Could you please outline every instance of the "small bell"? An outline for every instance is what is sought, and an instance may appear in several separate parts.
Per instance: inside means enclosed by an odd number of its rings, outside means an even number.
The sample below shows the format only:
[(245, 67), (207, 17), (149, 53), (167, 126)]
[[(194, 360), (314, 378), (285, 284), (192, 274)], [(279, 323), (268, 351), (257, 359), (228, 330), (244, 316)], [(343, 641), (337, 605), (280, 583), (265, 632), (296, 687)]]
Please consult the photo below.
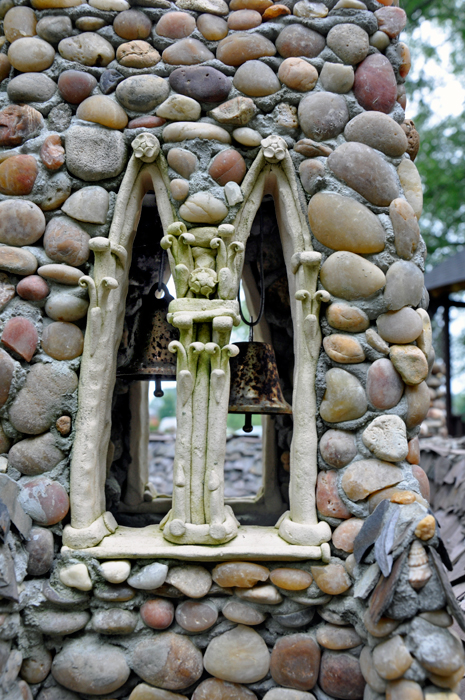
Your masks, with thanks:
[(235, 344), (239, 349), (239, 354), (230, 360), (231, 376), (229, 406), (229, 413), (244, 413), (246, 417), (244, 432), (252, 432), (251, 414), (292, 414), (292, 407), (285, 401), (280, 384), (273, 347), (265, 342), (236, 342)]
[(146, 303), (142, 310), (135, 339), (135, 347), (133, 359), (129, 365), (118, 370), (118, 376), (127, 380), (148, 381), (154, 380), (156, 384), (155, 396), (164, 396), (161, 387), (161, 380), (176, 380), (176, 356), (169, 351), (168, 347), (171, 342), (179, 338), (179, 331), (167, 322), (168, 307), (173, 298), (169, 293), (165, 285), (161, 285), (164, 295), (159, 299), (156, 295), (151, 304)]

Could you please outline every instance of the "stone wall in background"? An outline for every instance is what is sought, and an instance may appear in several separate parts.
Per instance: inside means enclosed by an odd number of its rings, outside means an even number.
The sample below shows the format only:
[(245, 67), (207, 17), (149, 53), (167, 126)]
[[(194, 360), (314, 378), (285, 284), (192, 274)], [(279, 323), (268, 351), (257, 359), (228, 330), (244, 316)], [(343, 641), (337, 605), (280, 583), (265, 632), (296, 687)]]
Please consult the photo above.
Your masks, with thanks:
[[(0, 307), (0, 444), (0, 691), (7, 700), (71, 700), (95, 698), (142, 700), (254, 700), (333, 700), (453, 700), (464, 671), (463, 649), (451, 613), (464, 629), (465, 623), (440, 560), (449, 561), (428, 505), (429, 483), (421, 466), (417, 434), (431, 404), (427, 377), (434, 360), (423, 278), (425, 251), (417, 223), (421, 210), (421, 183), (414, 163), (419, 138), (411, 121), (404, 121), (405, 79), (410, 67), (409, 49), (397, 39), (405, 24), (405, 13), (390, 0), (297, 0), (176, 0), (137, 0), (132, 7), (124, 0), (32, 0), (31, 5), (0, 0), (4, 34), (0, 56)], [(116, 198), (135, 137), (148, 131), (161, 141), (174, 215), (187, 225), (233, 223), (244, 198), (240, 185), (267, 136), (278, 135), (285, 141), (265, 142), (265, 154), (279, 162), (288, 148), (301, 184), (300, 201), (308, 210), (314, 248), (322, 254), (321, 286), (332, 298), (321, 321), (324, 338), (317, 375), (319, 447), (318, 512), (332, 528), (331, 555), (328, 562), (182, 562), (175, 560), (102, 561), (61, 547), (62, 526), (68, 522), (69, 468), (88, 300), (79, 279), (92, 271), (91, 238), (108, 236)]]

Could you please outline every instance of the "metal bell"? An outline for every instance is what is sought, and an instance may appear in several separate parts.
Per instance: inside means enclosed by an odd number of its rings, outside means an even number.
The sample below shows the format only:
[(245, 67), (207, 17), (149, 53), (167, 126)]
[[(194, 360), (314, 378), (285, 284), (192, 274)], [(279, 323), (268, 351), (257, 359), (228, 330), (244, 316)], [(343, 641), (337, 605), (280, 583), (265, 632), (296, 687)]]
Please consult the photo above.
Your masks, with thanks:
[(134, 355), (130, 364), (119, 371), (118, 376), (127, 380), (142, 381), (155, 381), (156, 385), (155, 396), (164, 396), (161, 387), (161, 380), (176, 380), (176, 356), (168, 350), (169, 344), (174, 340), (179, 339), (179, 331), (167, 322), (167, 316), (169, 303), (173, 298), (169, 293), (165, 285), (161, 285), (165, 295), (161, 298), (154, 297), (152, 304), (145, 304), (142, 309), (136, 334)]
[(273, 348), (269, 343), (251, 341), (234, 343), (239, 349), (239, 354), (230, 360), (231, 376), (229, 406), (229, 413), (246, 413), (246, 424), (243, 431), (248, 432), (252, 431), (251, 414), (292, 414), (292, 407), (285, 401), (279, 381), (275, 355)]

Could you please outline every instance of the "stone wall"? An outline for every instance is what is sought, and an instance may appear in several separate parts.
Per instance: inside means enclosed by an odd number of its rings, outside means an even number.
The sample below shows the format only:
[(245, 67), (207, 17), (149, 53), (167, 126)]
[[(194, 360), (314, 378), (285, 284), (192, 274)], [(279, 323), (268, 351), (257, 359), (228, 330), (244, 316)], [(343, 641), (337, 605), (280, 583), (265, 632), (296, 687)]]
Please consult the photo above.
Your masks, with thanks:
[[(143, 700), (207, 699), (326, 700), (453, 700), (464, 670), (464, 654), (451, 614), (465, 630), (465, 622), (440, 560), (449, 561), (428, 504), (428, 480), (421, 466), (417, 434), (431, 403), (426, 377), (434, 361), (423, 276), (425, 251), (417, 221), (421, 211), (421, 186), (414, 162), (419, 136), (404, 114), (409, 50), (398, 38), (407, 17), (391, 0), (298, 1), (244, 0), (136, 0), (131, 8), (125, 0), (32, 0), (31, 5), (0, 0), (4, 32), (0, 57), (0, 300), (1, 306), (0, 429), (0, 691), (7, 700), (85, 700), (92, 698)], [(94, 255), (104, 250), (126, 166), (156, 160), (163, 174), (173, 218), (188, 227), (236, 223), (251, 189), (254, 163), (292, 164), (287, 174), (299, 211), (308, 211), (313, 249), (321, 255), (319, 294), (311, 302), (329, 301), (321, 318), (323, 341), (316, 376), (319, 439), (318, 516), (331, 527), (332, 539), (322, 560), (278, 562), (271, 552), (264, 561), (214, 562), (140, 558), (105, 561), (62, 545), (62, 528), (69, 523), (70, 458), (75, 433), (81, 356), (100, 320), (92, 298), (89, 327), (86, 275), (92, 278)], [(192, 281), (201, 290), (216, 283), (211, 272)], [(113, 249), (122, 264), (130, 250)], [(288, 457), (289, 446), (283, 438), (280, 450)], [(304, 326), (314, 339), (316, 328)]]

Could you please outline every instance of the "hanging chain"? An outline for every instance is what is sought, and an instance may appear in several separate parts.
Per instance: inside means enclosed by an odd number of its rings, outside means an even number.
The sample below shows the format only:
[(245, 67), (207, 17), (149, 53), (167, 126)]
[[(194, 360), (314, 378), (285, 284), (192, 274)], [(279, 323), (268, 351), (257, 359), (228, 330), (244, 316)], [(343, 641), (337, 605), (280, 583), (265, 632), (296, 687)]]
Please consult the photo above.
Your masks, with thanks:
[(260, 262), (260, 306), (258, 316), (256, 320), (254, 320), (252, 315), (250, 315), (250, 320), (246, 319), (243, 313), (241, 305), (240, 291), (241, 285), (239, 285), (238, 301), (239, 305), (239, 311), (241, 319), (249, 328), (249, 342), (253, 342), (253, 329), (261, 320), (263, 316), (265, 303), (264, 267), (263, 242), (263, 214), (261, 206), (259, 210), (260, 232), (260, 242), (259, 240), (260, 250), (259, 254)]
[(166, 251), (163, 249), (161, 249), (161, 254), (159, 262), (158, 279), (157, 288), (155, 294), (156, 298), (162, 298), (162, 292), (165, 293), (166, 287), (163, 282), (164, 278), (165, 267), (166, 257)]

